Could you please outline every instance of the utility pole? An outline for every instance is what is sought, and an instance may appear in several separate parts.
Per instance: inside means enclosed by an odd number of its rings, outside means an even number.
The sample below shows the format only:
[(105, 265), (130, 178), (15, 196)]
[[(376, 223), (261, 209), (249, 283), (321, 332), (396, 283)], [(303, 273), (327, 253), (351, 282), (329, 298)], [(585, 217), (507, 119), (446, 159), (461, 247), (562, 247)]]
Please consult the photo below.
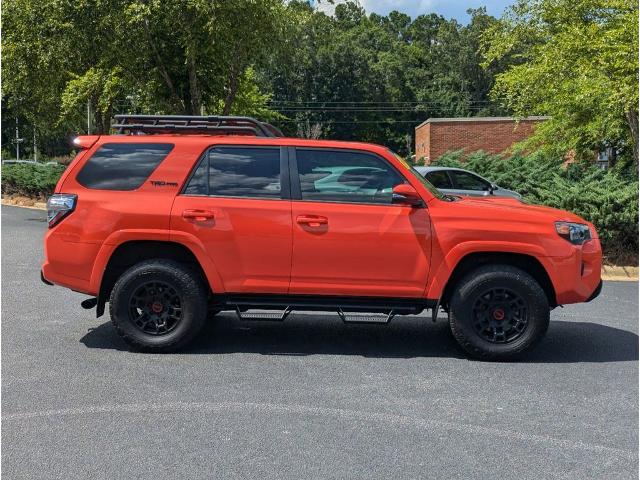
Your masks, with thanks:
[(16, 148), (16, 160), (20, 160), (20, 150), (19, 146), (22, 139), (20, 139), (19, 134), (19, 130), (18, 117), (15, 118), (16, 123), (15, 132), (16, 138), (15, 136)]
[(37, 151), (36, 134), (36, 130), (34, 125), (33, 134), (33, 149), (34, 161), (37, 162)]

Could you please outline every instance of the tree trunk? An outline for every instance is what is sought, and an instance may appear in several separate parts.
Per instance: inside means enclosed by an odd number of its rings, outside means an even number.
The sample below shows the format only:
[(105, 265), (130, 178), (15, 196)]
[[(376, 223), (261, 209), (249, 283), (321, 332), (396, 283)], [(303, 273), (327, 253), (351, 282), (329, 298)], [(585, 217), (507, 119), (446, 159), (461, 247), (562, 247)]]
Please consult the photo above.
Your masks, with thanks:
[(239, 85), (239, 68), (234, 64), (231, 68), (229, 72), (228, 85), (228, 91), (225, 100), (222, 115), (229, 115), (236, 97)]
[(163, 79), (169, 90), (171, 98), (181, 106), (183, 113), (186, 108), (185, 102), (181, 99), (176, 90), (170, 75), (165, 66), (159, 51), (154, 41), (147, 18), (143, 22), (143, 23), (148, 42), (150, 46), (161, 76)]
[(639, 140), (638, 138), (639, 130), (638, 110), (632, 110), (626, 113), (627, 121), (629, 128), (631, 132), (632, 142), (632, 148), (634, 164), (635, 170), (638, 171), (639, 157)]
[(188, 65), (189, 90), (190, 94), (190, 115), (200, 115), (202, 104), (202, 97), (197, 76), (196, 63), (194, 56), (190, 54), (187, 61)]

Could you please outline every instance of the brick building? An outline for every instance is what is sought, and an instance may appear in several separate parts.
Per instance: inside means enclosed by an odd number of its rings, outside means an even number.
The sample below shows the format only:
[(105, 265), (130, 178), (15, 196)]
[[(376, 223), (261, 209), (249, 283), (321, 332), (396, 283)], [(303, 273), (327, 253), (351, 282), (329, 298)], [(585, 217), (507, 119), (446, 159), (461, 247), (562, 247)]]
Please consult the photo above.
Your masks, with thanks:
[(494, 154), (503, 152), (514, 144), (523, 140), (531, 135), (536, 124), (545, 120), (550, 117), (526, 117), (518, 121), (512, 117), (468, 117), (464, 118), (430, 118), (415, 128), (415, 158), (418, 163), (429, 163), (448, 151), (463, 150), (469, 153), (480, 150)]

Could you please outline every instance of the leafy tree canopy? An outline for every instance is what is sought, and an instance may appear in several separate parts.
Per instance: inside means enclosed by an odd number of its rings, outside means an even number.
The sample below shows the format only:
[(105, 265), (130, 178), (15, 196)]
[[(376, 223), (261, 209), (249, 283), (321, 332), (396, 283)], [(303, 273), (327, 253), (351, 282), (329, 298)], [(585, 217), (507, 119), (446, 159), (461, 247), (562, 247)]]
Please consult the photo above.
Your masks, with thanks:
[(507, 61), (510, 65), (506, 70), (497, 74), (493, 93), (494, 99), (504, 102), (508, 109), (519, 116), (536, 115), (551, 115), (551, 120), (541, 125), (533, 139), (524, 145), (528, 148), (540, 148), (560, 154), (572, 150), (580, 157), (593, 158), (593, 152), (607, 143), (627, 153), (628, 157), (634, 159), (637, 168), (638, 154), (638, 3), (626, 0), (518, 0), (501, 21), (493, 24), (483, 32), (484, 65), (489, 67), (495, 63)]

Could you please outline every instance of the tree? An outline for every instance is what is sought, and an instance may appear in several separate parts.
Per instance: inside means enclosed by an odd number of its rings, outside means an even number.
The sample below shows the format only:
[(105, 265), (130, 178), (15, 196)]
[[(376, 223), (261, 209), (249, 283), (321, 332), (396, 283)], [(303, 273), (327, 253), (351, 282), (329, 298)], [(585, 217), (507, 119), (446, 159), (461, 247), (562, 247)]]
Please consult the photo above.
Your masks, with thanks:
[(508, 60), (511, 65), (507, 70), (497, 75), (492, 97), (503, 102), (516, 116), (539, 115), (550, 115), (551, 119), (539, 126), (533, 138), (524, 145), (530, 148), (540, 148), (560, 154), (572, 150), (580, 157), (593, 159), (594, 151), (606, 144), (628, 153), (633, 158), (636, 169), (638, 165), (638, 4), (627, 0), (519, 0), (501, 20), (486, 31), (483, 37), (485, 66), (490, 66), (495, 62)]
[[(63, 138), (66, 133), (85, 131), (87, 106), (91, 114), (92, 133), (108, 132), (113, 114), (133, 110), (149, 113), (197, 114), (260, 112), (269, 118), (268, 94), (258, 91), (253, 67), (262, 63), (279, 48), (288, 18), (283, 0), (194, 0), (174, 2), (155, 0), (8, 0), (3, 3), (2, 59), (4, 68), (3, 107), (10, 116), (17, 116), (36, 126), (43, 143), (48, 136)], [(234, 106), (238, 100), (244, 112)]]
[(307, 2), (293, 1), (288, 3), (288, 11), (297, 18), (287, 38), (296, 48), (287, 51), (287, 59), (269, 62), (260, 72), (268, 90), (274, 93), (273, 107), (291, 119), (283, 125), (288, 134), (304, 131), (308, 125), (321, 125), (323, 135), (346, 140), (362, 140), (385, 144), (405, 155), (411, 155), (412, 143), (406, 136), (413, 136), (415, 126), (429, 117), (456, 116), (503, 113), (499, 106), (488, 98), (493, 76), (503, 65), (487, 70), (481, 69), (478, 48), (481, 33), (496, 20), (481, 9), (470, 11), (471, 23), (465, 26), (434, 14), (419, 16), (413, 20), (405, 14), (395, 11), (385, 15), (368, 14), (355, 2), (337, 4), (334, 17), (312, 9)]

